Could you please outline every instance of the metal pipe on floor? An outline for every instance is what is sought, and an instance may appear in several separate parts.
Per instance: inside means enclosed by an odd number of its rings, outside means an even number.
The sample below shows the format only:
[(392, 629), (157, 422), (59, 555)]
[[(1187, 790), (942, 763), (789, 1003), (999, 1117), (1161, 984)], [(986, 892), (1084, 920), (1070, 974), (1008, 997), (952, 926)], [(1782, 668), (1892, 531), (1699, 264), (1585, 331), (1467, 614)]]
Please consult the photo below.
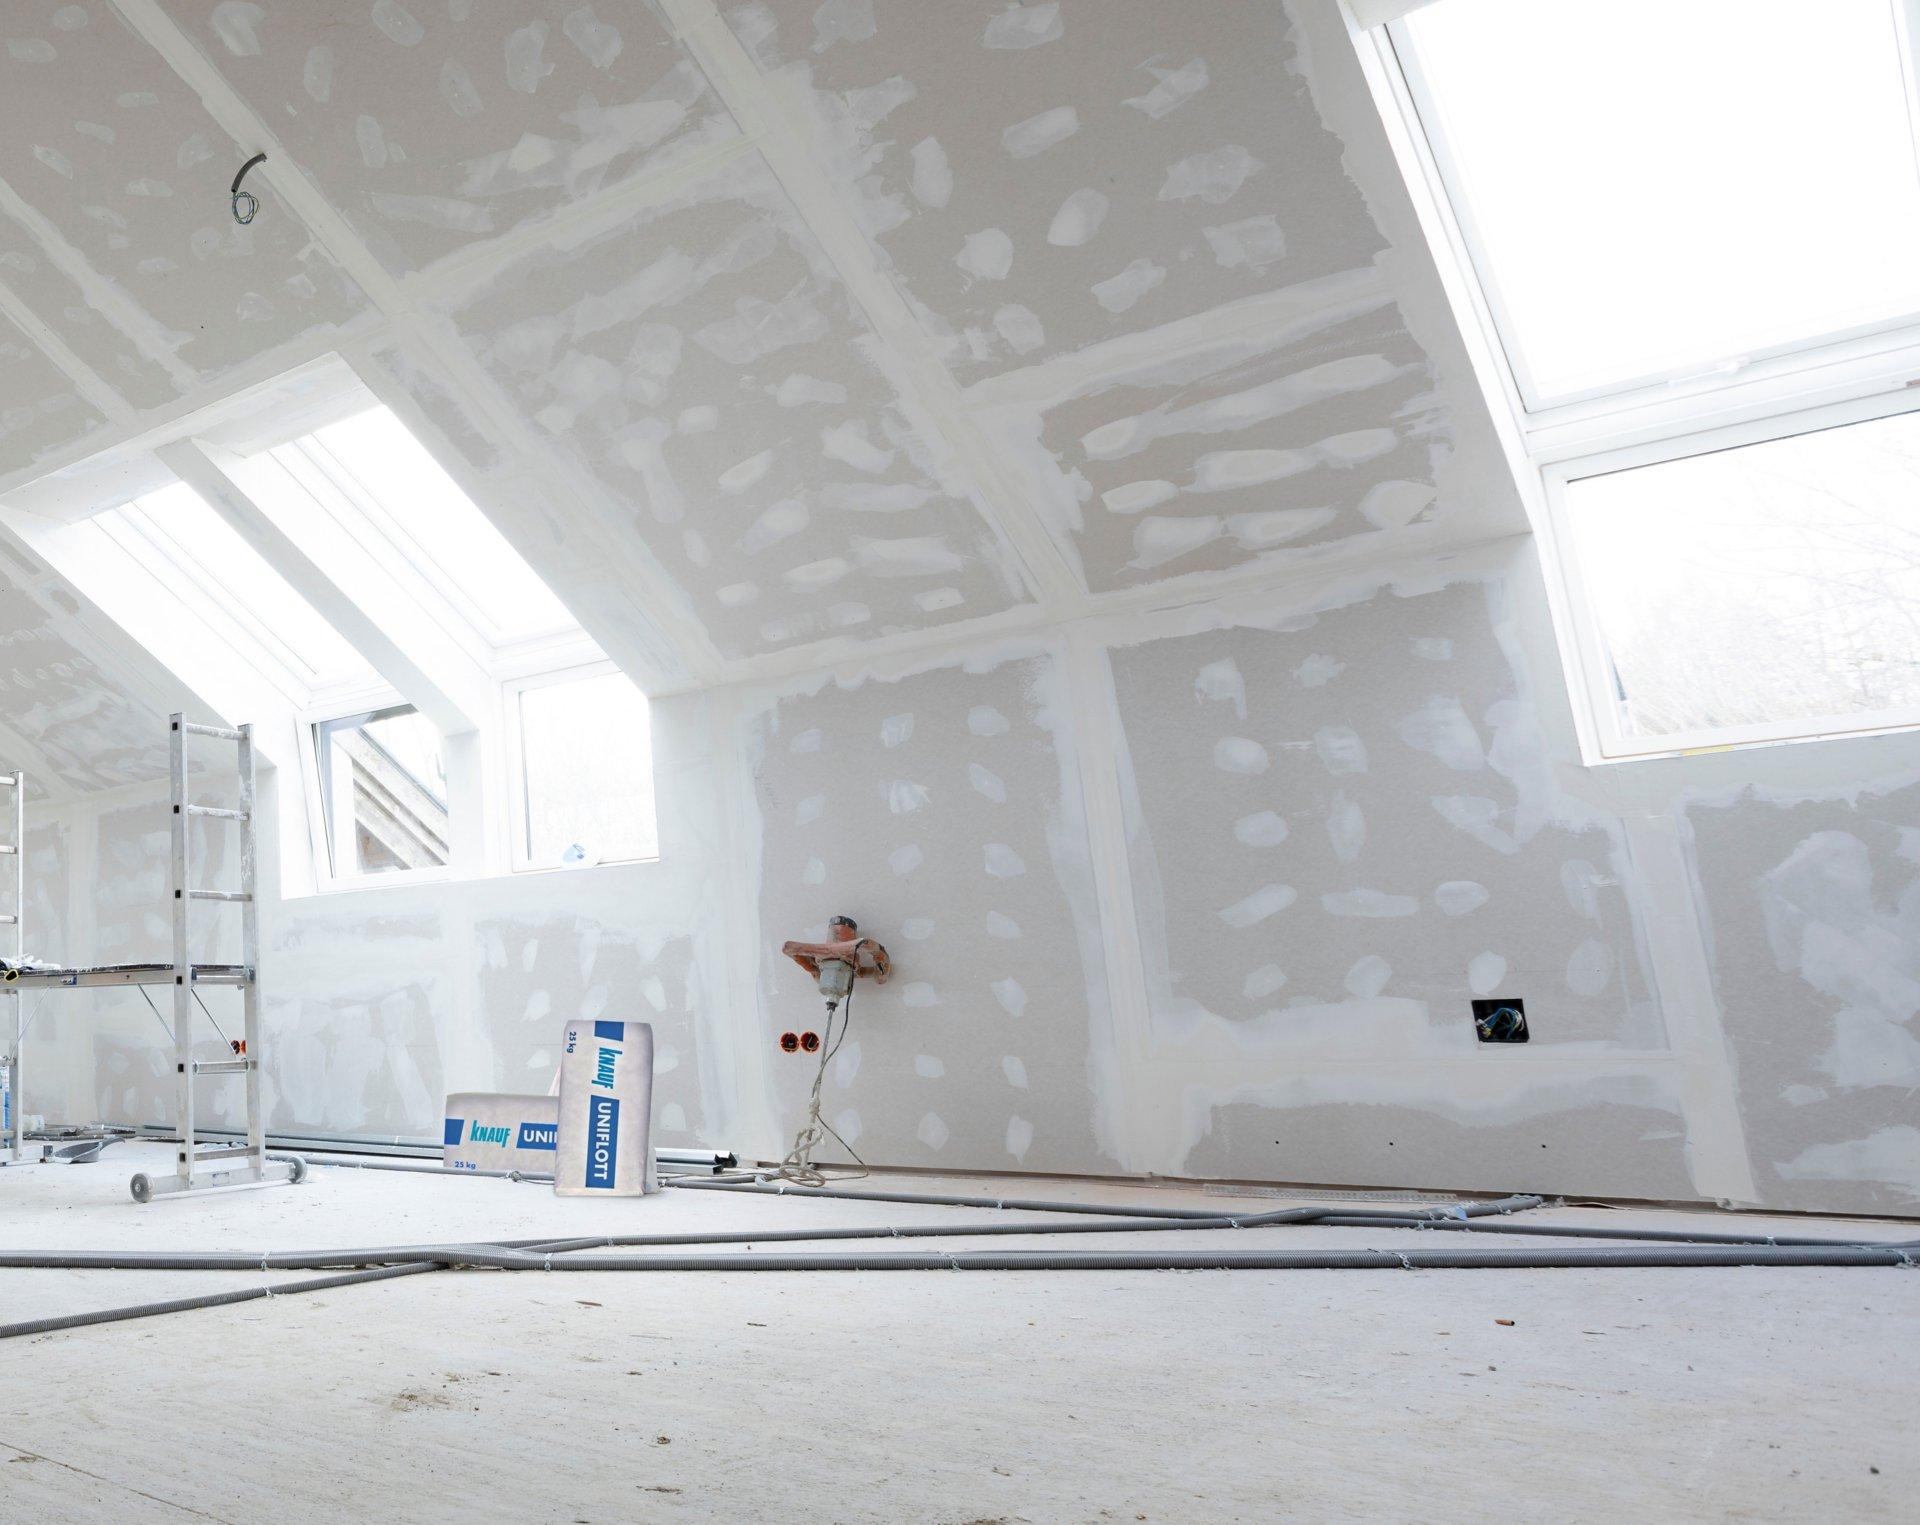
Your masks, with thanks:
[[(0, 1325), (0, 1340), (201, 1309), (278, 1296), (286, 1296), (449, 1269), (447, 1263), (427, 1261), (385, 1265), (329, 1276), (125, 1306)], [(514, 1248), (555, 1252), (588, 1247), (599, 1242), (594, 1240), (512, 1241)]]
[[(669, 1184), (682, 1189), (931, 1205), (1170, 1218), (1215, 1218), (1221, 1215), (1213, 1210), (1112, 1205), (964, 1195), (854, 1191), (831, 1187), (804, 1187), (772, 1182), (677, 1179)], [(1392, 1214), (1425, 1218), (1476, 1217), (1522, 1211), (1543, 1205), (1543, 1198), (1536, 1195), (1516, 1195), (1437, 1207), (1414, 1214)]]
[(235, 1289), (227, 1291), (0, 1325), (0, 1339), (75, 1329), (94, 1325), (197, 1310), (277, 1296), (316, 1291), (415, 1274), (437, 1269), (433, 1264), (401, 1264), (276, 1285)]
[[(1667, 1229), (1507, 1223), (1402, 1218), (1387, 1225), (1420, 1230), (1461, 1231), (1519, 1236), (1534, 1236), (1688, 1244), (1810, 1246), (1846, 1245), (1884, 1247), (1887, 1242), (1802, 1236), (1725, 1234), (1716, 1232)], [(1317, 1221), (1324, 1227), (1376, 1227), (1389, 1223), (1386, 1219), (1333, 1213)]]

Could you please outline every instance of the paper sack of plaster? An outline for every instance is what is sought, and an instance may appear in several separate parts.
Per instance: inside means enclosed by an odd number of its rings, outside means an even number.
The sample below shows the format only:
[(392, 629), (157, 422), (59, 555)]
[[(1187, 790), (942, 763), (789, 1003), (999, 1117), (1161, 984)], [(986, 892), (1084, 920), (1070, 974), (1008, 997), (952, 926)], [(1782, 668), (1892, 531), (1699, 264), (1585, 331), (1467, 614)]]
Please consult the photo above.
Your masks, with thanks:
[(443, 1163), (447, 1169), (514, 1171), (542, 1175), (552, 1172), (556, 1149), (558, 1102), (554, 1097), (489, 1093), (452, 1093), (446, 1098)]
[(559, 1120), (554, 1188), (557, 1194), (604, 1196), (638, 1195), (657, 1190), (650, 1133), (653, 1044), (652, 1028), (645, 1023), (598, 1020), (569, 1022), (566, 1029), (560, 1073)]

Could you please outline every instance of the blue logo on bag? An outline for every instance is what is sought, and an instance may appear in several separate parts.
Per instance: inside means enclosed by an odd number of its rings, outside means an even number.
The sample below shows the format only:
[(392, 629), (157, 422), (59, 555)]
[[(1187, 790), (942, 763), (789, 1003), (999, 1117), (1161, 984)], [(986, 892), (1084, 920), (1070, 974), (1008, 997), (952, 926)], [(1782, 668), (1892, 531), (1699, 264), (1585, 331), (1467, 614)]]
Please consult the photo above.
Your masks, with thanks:
[(445, 1119), (444, 1127), (443, 1144), (446, 1148), (457, 1146), (461, 1141), (465, 1119), (449, 1117)]
[(624, 1022), (610, 1021), (595, 1021), (594, 1026), (594, 1038), (620, 1042), (624, 1041)]
[(516, 1143), (518, 1148), (551, 1151), (557, 1148), (557, 1126), (552, 1124), (523, 1123), (520, 1127)]
[(587, 1188), (612, 1189), (616, 1183), (619, 1104), (618, 1098), (596, 1096), (589, 1098), (588, 1123), (588, 1148), (585, 1181)]

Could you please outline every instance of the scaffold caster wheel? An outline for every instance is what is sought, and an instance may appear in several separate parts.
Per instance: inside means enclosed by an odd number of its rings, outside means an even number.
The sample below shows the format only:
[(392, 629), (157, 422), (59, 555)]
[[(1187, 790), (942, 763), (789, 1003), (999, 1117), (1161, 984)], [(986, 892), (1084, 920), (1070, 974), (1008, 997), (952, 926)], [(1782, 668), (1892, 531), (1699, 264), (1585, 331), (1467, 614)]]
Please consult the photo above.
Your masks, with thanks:
[(149, 1177), (144, 1173), (138, 1173), (131, 1178), (130, 1187), (131, 1195), (136, 1202), (145, 1203), (151, 1201), (153, 1193)]
[(287, 1159), (291, 1170), (288, 1177), (289, 1184), (299, 1184), (307, 1178), (309, 1171), (307, 1163), (302, 1157), (292, 1156)]

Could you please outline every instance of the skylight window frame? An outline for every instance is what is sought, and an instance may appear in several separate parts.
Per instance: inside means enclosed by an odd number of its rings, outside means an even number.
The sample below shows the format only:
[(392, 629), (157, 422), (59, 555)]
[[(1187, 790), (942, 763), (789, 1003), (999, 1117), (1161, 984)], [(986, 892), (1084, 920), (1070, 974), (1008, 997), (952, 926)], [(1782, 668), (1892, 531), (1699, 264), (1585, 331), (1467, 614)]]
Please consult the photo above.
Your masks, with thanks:
[(1773, 722), (1636, 736), (1625, 723), (1626, 701), (1618, 694), (1607, 640), (1570, 516), (1568, 485), (1579, 480), (1730, 451), (1887, 418), (1920, 414), (1920, 399), (1910, 389), (1813, 407), (1572, 458), (1542, 467), (1546, 506), (1572, 620), (1574, 667), (1594, 728), (1594, 749), (1599, 761), (1618, 762), (1748, 746), (1818, 741), (1920, 728), (1920, 704), (1885, 710), (1796, 717)]
[[(1647, 405), (1674, 404), (1683, 413), (1689, 404), (1750, 378), (1790, 374), (1894, 351), (1920, 350), (1920, 307), (1881, 320), (1829, 330), (1696, 363), (1646, 371), (1608, 383), (1548, 395), (1534, 379), (1486, 242), (1478, 225), (1462, 168), (1443, 129), (1436, 96), (1405, 18), (1363, 30), (1347, 9), (1349, 25), (1364, 53), (1369, 37), (1386, 65), (1402, 130), (1415, 139), (1422, 170), (1436, 197), (1454, 259), (1460, 262), (1474, 291), (1476, 316), (1508, 380), (1523, 426), (1551, 427)], [(1920, 170), (1920, 0), (1885, 0), (1894, 30), (1917, 174)]]
[[(284, 442), (274, 449), (295, 454), (353, 511), (349, 516), (332, 514), (371, 555), (377, 548), (366, 543), (369, 529), (397, 554), (423, 586), (429, 589), (440, 606), (442, 627), (491, 665), (512, 660), (517, 653), (578, 635), (577, 625), (558, 625), (516, 637), (498, 627), (484, 608), (432, 552), (382, 500), (380, 494), (317, 435), (317, 431)], [(310, 482), (300, 484), (312, 492)], [(359, 525), (348, 522), (357, 515)]]
[[(98, 532), (135, 560), (201, 622), (231, 642), (265, 678), (297, 705), (308, 705), (327, 685), (313, 680), (292, 647), (209, 574), (205, 566), (138, 497), (89, 517)], [(157, 555), (165, 564), (164, 572), (153, 566), (150, 559)]]
[[(1455, 177), (1443, 170), (1444, 145), (1429, 133), (1406, 62), (1416, 56), (1403, 19), (1369, 26), (1356, 18), (1351, 0), (1340, 0), (1343, 19), (1460, 332), (1538, 546), (1548, 611), (1567, 684), (1580, 760), (1589, 767), (1695, 753), (1842, 739), (1920, 728), (1920, 713), (1878, 712), (1648, 737), (1629, 737), (1605, 682), (1612, 668), (1566, 516), (1565, 485), (1579, 478), (1920, 410), (1920, 320), (1879, 326), (1871, 332), (1821, 335), (1727, 368), (1624, 384), (1544, 407), (1530, 408), (1494, 292), (1484, 280)], [(1920, 0), (1890, 0), (1916, 157), (1920, 160)]]

